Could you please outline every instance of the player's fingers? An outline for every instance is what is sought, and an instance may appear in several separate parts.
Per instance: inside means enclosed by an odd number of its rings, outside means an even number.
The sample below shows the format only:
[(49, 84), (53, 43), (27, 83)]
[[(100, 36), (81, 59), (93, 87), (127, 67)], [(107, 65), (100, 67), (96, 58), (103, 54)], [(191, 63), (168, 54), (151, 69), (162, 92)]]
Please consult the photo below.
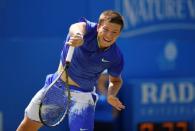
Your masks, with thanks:
[(126, 109), (121, 107), (122, 106), (117, 105), (115, 106), (114, 106), (117, 110), (121, 111), (122, 109)]
[(82, 45), (83, 41), (83, 39), (79, 39), (75, 38), (77, 39), (71, 37), (67, 43), (68, 44), (71, 46), (77, 47), (78, 46)]
[(108, 99), (108, 103), (109, 103), (113, 106), (118, 110), (120, 110), (125, 109), (125, 107), (122, 103), (117, 97), (113, 96), (109, 96)]
[(121, 101), (119, 101), (119, 105), (121, 108), (125, 108), (125, 107)]
[(114, 107), (119, 111), (123, 110), (122, 109), (116, 106)]
[(119, 100), (117, 103), (117, 106), (121, 109), (125, 109), (125, 107)]
[(70, 40), (83, 40), (83, 38), (79, 37), (71, 37)]
[(75, 40), (83, 40), (83, 36), (79, 34), (75, 34), (71, 36), (70, 39)]

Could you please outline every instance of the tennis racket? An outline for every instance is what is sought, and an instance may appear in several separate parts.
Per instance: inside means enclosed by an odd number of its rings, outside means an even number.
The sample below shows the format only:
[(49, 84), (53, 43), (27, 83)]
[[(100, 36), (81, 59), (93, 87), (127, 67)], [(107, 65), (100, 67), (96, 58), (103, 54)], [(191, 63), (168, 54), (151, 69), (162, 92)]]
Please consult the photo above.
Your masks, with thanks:
[[(39, 109), (39, 116), (40, 120), (42, 123), (43, 124), (50, 127), (53, 127), (60, 124), (68, 113), (70, 105), (70, 98), (71, 100), (70, 90), (68, 84), (68, 79), (67, 70), (70, 64), (74, 51), (74, 47), (70, 46), (68, 50), (68, 51), (64, 68), (61, 72), (57, 74), (57, 76), (53, 81), (46, 89), (44, 92), (43, 97), (40, 104)], [(58, 81), (61, 76), (65, 71), (66, 75), (66, 83), (65, 87), (60, 85), (60, 84)]]

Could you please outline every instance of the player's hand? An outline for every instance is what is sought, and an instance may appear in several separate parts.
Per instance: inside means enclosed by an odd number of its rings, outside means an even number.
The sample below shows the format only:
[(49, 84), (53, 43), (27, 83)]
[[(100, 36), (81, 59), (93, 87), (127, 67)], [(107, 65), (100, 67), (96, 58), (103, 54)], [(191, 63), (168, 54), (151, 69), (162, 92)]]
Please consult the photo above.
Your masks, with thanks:
[(70, 46), (77, 47), (82, 45), (84, 40), (83, 39), (83, 35), (79, 33), (77, 33), (72, 35), (71, 34), (69, 41), (67, 42)]
[(109, 95), (107, 98), (108, 103), (110, 104), (118, 110), (121, 111), (123, 109), (125, 109), (125, 107), (120, 100), (116, 97), (112, 95)]

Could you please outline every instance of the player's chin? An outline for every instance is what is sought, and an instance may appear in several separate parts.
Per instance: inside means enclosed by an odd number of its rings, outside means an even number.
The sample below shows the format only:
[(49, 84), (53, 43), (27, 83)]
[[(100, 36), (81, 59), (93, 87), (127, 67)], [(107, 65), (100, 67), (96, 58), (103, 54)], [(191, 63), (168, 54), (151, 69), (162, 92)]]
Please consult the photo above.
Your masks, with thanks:
[(113, 43), (104, 43), (104, 48), (110, 47), (112, 44)]

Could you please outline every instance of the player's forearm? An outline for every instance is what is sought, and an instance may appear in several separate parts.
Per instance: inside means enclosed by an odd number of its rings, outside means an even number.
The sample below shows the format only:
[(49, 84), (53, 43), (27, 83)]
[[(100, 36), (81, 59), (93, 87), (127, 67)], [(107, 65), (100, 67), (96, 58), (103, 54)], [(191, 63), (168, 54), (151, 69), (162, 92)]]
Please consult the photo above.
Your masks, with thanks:
[(107, 96), (109, 97), (110, 96), (116, 96), (118, 93), (121, 87), (123, 82), (121, 78), (120, 80), (111, 82), (109, 84), (108, 92)]
[(109, 104), (116, 108), (117, 110), (122, 111), (120, 110), (125, 109), (125, 106), (123, 104), (116, 96), (119, 91), (119, 90), (121, 87), (122, 83), (122, 79), (119, 77), (115, 78), (117, 77), (114, 78), (114, 77), (109, 78), (111, 79), (111, 83), (109, 85), (107, 100)]

